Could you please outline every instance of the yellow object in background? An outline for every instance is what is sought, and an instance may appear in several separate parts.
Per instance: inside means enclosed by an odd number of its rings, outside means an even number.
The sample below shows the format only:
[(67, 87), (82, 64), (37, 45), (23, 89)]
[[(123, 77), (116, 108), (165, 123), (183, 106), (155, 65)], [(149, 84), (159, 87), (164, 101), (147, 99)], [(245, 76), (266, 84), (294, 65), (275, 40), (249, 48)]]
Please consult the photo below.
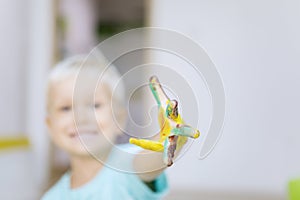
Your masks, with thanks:
[(299, 179), (295, 179), (290, 181), (289, 184), (289, 200), (300, 200), (300, 177)]
[(2, 150), (14, 148), (18, 148), (20, 147), (25, 148), (29, 147), (30, 144), (28, 138), (25, 136), (0, 136), (0, 150)]

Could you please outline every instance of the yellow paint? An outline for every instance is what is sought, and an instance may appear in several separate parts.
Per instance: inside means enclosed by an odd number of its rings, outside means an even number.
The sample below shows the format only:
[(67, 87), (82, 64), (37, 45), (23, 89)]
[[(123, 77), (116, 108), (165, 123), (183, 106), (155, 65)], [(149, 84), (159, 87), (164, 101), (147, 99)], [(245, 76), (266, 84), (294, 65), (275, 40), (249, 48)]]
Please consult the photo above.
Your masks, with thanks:
[(158, 152), (163, 152), (164, 148), (164, 147), (160, 142), (154, 141), (149, 140), (141, 139), (130, 138), (129, 142), (132, 144), (134, 144), (143, 148), (146, 149)]
[(179, 113), (177, 118), (174, 118), (174, 121), (178, 124), (184, 124), (184, 123)]
[(200, 135), (200, 131), (198, 130), (197, 129), (197, 133), (193, 136), (195, 139), (199, 137)]
[(30, 143), (27, 137), (23, 136), (0, 136), (0, 150), (11, 149), (9, 148), (29, 147), (30, 145)]

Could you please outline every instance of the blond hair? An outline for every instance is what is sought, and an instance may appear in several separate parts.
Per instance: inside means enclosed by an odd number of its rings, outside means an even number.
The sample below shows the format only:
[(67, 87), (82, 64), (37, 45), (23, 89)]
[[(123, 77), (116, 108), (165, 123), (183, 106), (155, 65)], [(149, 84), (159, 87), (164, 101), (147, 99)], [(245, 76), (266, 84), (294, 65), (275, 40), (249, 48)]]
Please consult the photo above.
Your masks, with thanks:
[(49, 93), (51, 84), (56, 81), (62, 80), (71, 74), (78, 74), (83, 68), (88, 69), (95, 69), (99, 72), (101, 72), (99, 79), (101, 79), (101, 83), (106, 84), (109, 88), (114, 98), (121, 106), (125, 106), (125, 91), (124, 84), (121, 78), (122, 78), (115, 66), (110, 64), (105, 57), (101, 53), (97, 52), (97, 53), (93, 52), (93, 54), (87, 55), (77, 55), (66, 59), (60, 62), (53, 67), (50, 72), (48, 77), (46, 93), (47, 97), (47, 108), (49, 108)]

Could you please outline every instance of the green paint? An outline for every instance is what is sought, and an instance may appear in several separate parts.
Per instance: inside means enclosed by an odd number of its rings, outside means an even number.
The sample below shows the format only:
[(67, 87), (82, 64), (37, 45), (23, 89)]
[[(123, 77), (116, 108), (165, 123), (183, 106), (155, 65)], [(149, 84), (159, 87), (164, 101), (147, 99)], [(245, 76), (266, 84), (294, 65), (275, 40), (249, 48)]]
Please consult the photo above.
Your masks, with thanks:
[(161, 102), (157, 92), (155, 88), (151, 82), (150, 84), (150, 88), (155, 98), (155, 100), (156, 100), (159, 107), (161, 106)]

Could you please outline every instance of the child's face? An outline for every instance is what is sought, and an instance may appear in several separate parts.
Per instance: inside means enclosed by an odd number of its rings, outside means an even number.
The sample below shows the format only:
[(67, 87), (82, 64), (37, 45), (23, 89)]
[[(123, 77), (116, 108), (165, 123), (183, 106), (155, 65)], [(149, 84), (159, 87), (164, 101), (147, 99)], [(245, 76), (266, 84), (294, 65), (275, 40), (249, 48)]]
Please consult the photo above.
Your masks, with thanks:
[(54, 142), (60, 147), (72, 155), (89, 155), (89, 152), (96, 153), (108, 153), (117, 136), (121, 132), (117, 126), (112, 112), (111, 103), (111, 92), (107, 86), (103, 84), (99, 84), (95, 89), (95, 81), (91, 81), (93, 77), (86, 76), (85, 80), (80, 82), (86, 84), (77, 84), (73, 93), (76, 78), (75, 74), (63, 79), (52, 83), (49, 90), (49, 113), (47, 119), (47, 123), (50, 134)]

